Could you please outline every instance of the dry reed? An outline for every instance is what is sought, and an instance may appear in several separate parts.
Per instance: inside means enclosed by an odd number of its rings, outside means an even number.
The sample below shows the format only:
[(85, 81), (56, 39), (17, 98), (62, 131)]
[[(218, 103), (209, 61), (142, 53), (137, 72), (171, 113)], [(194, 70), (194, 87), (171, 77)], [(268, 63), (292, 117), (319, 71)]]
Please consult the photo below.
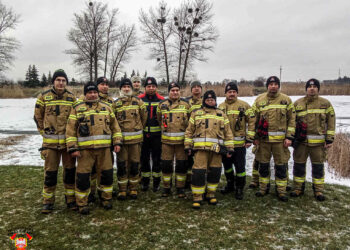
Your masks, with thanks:
[(338, 176), (345, 177), (350, 177), (350, 139), (349, 134), (343, 133), (336, 133), (334, 142), (332, 146), (328, 151), (328, 161), (330, 169)]

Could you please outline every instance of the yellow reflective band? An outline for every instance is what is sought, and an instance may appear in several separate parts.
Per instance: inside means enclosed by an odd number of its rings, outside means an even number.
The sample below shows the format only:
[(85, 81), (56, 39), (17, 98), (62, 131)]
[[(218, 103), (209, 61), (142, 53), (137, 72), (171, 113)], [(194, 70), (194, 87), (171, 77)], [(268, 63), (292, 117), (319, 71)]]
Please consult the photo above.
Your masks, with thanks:
[(256, 133), (253, 131), (247, 131), (247, 135), (252, 136), (252, 137), (255, 136)]
[(98, 188), (100, 191), (108, 193), (112, 193), (113, 189), (113, 187), (111, 186), (109, 187), (102, 187)]
[(77, 141), (77, 137), (68, 137), (66, 140), (67, 144), (69, 142), (76, 142)]
[(192, 143), (193, 141), (193, 139), (189, 138), (185, 138), (184, 142), (187, 143), (185, 142)]
[(256, 175), (259, 174), (258, 170), (253, 170), (252, 173)]
[(94, 140), (79, 142), (78, 143), (79, 146), (85, 146), (98, 145), (107, 144), (111, 144), (111, 139), (107, 140)]
[(325, 139), (308, 139), (307, 142), (311, 144), (313, 144), (324, 143), (325, 141)]
[(285, 135), (270, 135), (268, 136), (269, 140), (276, 140), (285, 139)]
[(107, 111), (101, 111), (97, 112), (94, 110), (89, 110), (91, 111), (79, 112), (77, 114), (77, 118), (79, 118), (83, 116), (96, 115), (110, 115), (111, 113)]
[(194, 142), (194, 147), (211, 147), (213, 144), (217, 144), (218, 143), (210, 142), (211, 141), (207, 141), (205, 142)]
[(259, 182), (267, 184), (270, 183), (270, 179), (269, 178), (259, 177)]
[(224, 120), (224, 125), (229, 124), (229, 120), (227, 119)]
[(286, 109), (287, 107), (287, 105), (268, 105), (266, 106), (265, 106), (259, 109), (260, 111), (264, 111), (272, 109)]
[(54, 193), (49, 193), (45, 192), (45, 190), (42, 191), (42, 196), (45, 198), (52, 198), (54, 195)]
[(327, 135), (335, 135), (335, 131), (333, 131), (327, 130)]
[(40, 130), (39, 134), (40, 133), (42, 136), (44, 134), (44, 130)]
[(109, 113), (112, 118), (115, 118), (115, 114), (112, 112), (113, 113)]
[(161, 177), (161, 173), (159, 172), (160, 173), (154, 172), (153, 173), (152, 175), (154, 175), (152, 176), (157, 178)]
[(185, 109), (173, 109), (169, 111), (165, 110), (161, 110), (162, 115), (163, 114), (176, 113), (187, 113), (185, 114), (189, 113), (189, 110)]
[(112, 138), (121, 137), (122, 137), (122, 133), (120, 132), (115, 133), (113, 134)]
[(60, 144), (64, 144), (66, 143), (66, 139), (55, 139), (43, 138), (43, 142), (45, 143), (52, 144), (58, 144), (56, 143)]
[(242, 140), (236, 141), (235, 139), (234, 144), (234, 145), (238, 145), (243, 144), (246, 142), (244, 141), (240, 141)]
[(233, 172), (233, 168), (231, 167), (230, 169), (226, 170), (225, 169), (225, 173), (229, 173)]
[(65, 195), (69, 195), (73, 196), (75, 194), (75, 190), (73, 189), (66, 189), (65, 191)]
[(75, 191), (75, 195), (78, 196), (78, 197), (83, 199), (84, 198), (88, 196), (89, 194), (89, 192), (83, 192)]
[(140, 181), (138, 179), (134, 180), (133, 179), (129, 179), (129, 182), (132, 183), (138, 183)]
[(151, 172), (142, 172), (141, 175), (143, 177), (150, 177), (151, 176)]
[(69, 119), (73, 120), (77, 120), (77, 116), (75, 115), (69, 115)]
[(175, 140), (173, 141), (180, 140), (184, 140), (184, 136), (179, 136), (175, 137), (162, 135), (162, 139), (167, 140)]
[(191, 113), (194, 109), (198, 109), (202, 107), (201, 106), (200, 104), (196, 104), (196, 105), (191, 106), (189, 110)]
[(287, 186), (287, 181), (280, 180), (276, 180), (276, 185), (279, 186), (283, 186), (281, 187), (286, 186)]
[(192, 173), (192, 171), (193, 170), (189, 169), (188, 168), (187, 175), (191, 175)]
[(73, 101), (65, 101), (61, 100), (57, 100), (55, 101), (45, 101), (46, 106), (54, 106), (58, 105), (67, 106), (71, 106), (73, 105)]
[(246, 172), (241, 172), (243, 173), (236, 173), (236, 176), (241, 177), (242, 177), (246, 176)]
[(144, 128), (144, 132), (160, 132), (161, 130), (160, 126), (150, 126), (149, 128), (147, 127)]
[(42, 101), (38, 99), (36, 102), (36, 104), (41, 105), (39, 106), (44, 106), (44, 102), (42, 102)]
[(241, 112), (237, 110), (229, 110), (225, 113), (228, 115), (234, 114), (238, 114)]
[(194, 119), (191, 117), (189, 120), (190, 123), (194, 124)]
[(304, 177), (298, 177), (294, 176), (294, 181), (300, 183), (304, 183), (306, 178)]
[(313, 184), (324, 184), (324, 178), (319, 179), (313, 178)]
[(212, 119), (224, 121), (224, 117), (213, 115), (203, 115), (199, 116), (195, 116), (195, 120), (210, 119)]
[(209, 184), (208, 182), (207, 187), (207, 189), (210, 191), (216, 191), (218, 184)]
[(298, 112), (297, 111), (297, 116), (303, 116), (309, 114), (325, 114), (326, 112), (326, 110), (324, 109), (309, 109), (309, 110)]
[(334, 114), (334, 110), (332, 106), (326, 109), (326, 111), (327, 115), (329, 112), (330, 114)]
[(176, 180), (179, 181), (185, 181), (186, 179), (186, 175), (179, 175), (177, 174), (176, 176)]
[(295, 132), (295, 128), (293, 127), (288, 127), (288, 131), (295, 133), (293, 132)]
[(171, 180), (171, 176), (164, 176), (163, 174), (163, 181), (168, 182)]
[(287, 110), (288, 110), (292, 109), (294, 112), (295, 108), (294, 106), (293, 103), (290, 103), (287, 108)]
[(146, 105), (144, 104), (139, 107), (142, 109), (146, 109)]
[(253, 109), (249, 108), (251, 109), (246, 110), (245, 115), (248, 116), (248, 115), (252, 117), (256, 116), (255, 115)]
[(123, 106), (119, 108), (116, 109), (116, 112), (125, 111), (126, 110), (139, 109), (139, 106), (137, 105), (131, 105), (127, 106)]
[(192, 185), (191, 187), (193, 195), (194, 194), (203, 194), (205, 191), (205, 186), (199, 187), (195, 187)]
[(127, 184), (128, 183), (128, 179), (124, 179), (126, 180), (118, 180), (118, 183), (121, 184)]
[(225, 140), (224, 143), (225, 146), (231, 146), (229, 145), (233, 146), (234, 145), (234, 141), (232, 140)]
[(123, 136), (123, 139), (124, 141), (138, 139), (142, 139), (143, 138), (143, 134), (138, 134), (140, 135), (133, 135), (127, 136)]

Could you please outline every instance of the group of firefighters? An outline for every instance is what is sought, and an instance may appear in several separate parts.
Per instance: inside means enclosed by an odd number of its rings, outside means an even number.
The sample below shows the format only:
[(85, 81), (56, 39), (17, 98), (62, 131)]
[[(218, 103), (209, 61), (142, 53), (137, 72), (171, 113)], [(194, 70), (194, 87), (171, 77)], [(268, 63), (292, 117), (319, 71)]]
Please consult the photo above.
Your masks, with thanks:
[[(107, 210), (112, 208), (112, 197), (116, 196), (118, 200), (137, 199), (140, 181), (142, 191), (148, 191), (152, 176), (153, 192), (158, 192), (162, 181), (162, 198), (170, 195), (174, 184), (178, 198), (185, 198), (185, 188), (191, 188), (193, 200), (192, 208), (199, 209), (204, 199), (211, 205), (217, 204), (216, 191), (220, 180), (223, 164), (227, 183), (221, 191), (223, 194), (234, 193), (236, 200), (242, 200), (246, 183), (246, 149), (254, 144), (253, 150), (255, 157), (250, 188), (257, 188), (256, 197), (262, 197), (269, 193), (270, 185), (270, 161), (272, 155), (274, 161), (276, 193), (279, 200), (287, 201), (289, 147), (294, 147), (293, 189), (289, 196), (296, 197), (303, 195), (305, 187), (306, 162), (309, 155), (312, 163), (312, 179), (314, 196), (319, 201), (324, 201), (324, 162), (326, 158), (326, 149), (332, 145), (335, 133), (335, 112), (329, 101), (319, 96), (320, 82), (316, 79), (308, 80), (305, 87), (306, 95), (293, 103), (288, 96), (280, 92), (280, 79), (275, 76), (269, 77), (266, 82), (267, 92), (258, 96), (252, 106), (238, 98), (239, 89), (236, 83), (232, 82), (225, 85), (225, 101), (218, 106), (215, 91), (209, 90), (202, 95), (202, 85), (197, 80), (191, 83), (191, 98), (181, 98), (179, 85), (173, 82), (168, 85), (168, 99), (158, 94), (156, 78), (147, 77), (143, 84), (145, 91), (141, 92), (141, 78), (137, 76), (121, 80), (119, 98), (115, 100), (108, 95), (109, 86), (106, 77), (99, 77), (95, 83), (89, 82), (84, 87), (84, 95), (78, 98), (66, 89), (68, 78), (64, 70), (56, 70), (52, 78), (53, 87), (39, 95), (35, 105), (34, 120), (43, 139), (41, 155), (45, 161), (44, 172), (43, 204), (42, 213), (51, 213), (54, 207), (58, 168), (62, 157), (64, 189), (67, 207), (84, 215), (89, 214), (89, 202), (95, 202), (96, 191), (102, 207)], [(116, 156), (118, 192), (113, 189), (113, 173), (114, 151)]]

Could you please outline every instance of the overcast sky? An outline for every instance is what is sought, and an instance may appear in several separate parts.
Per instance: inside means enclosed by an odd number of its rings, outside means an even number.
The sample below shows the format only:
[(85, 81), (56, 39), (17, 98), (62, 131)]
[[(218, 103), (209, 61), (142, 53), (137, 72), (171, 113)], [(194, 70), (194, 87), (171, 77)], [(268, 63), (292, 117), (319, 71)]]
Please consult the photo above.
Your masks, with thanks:
[[(220, 81), (226, 78), (233, 79), (254, 79), (259, 76), (279, 75), (279, 69), (282, 64), (282, 77), (284, 81), (306, 80), (314, 76), (321, 80), (338, 78), (340, 68), (341, 76), (350, 75), (350, 0), (215, 0), (213, 4), (214, 23), (218, 28), (220, 36), (215, 46), (214, 53), (208, 53), (208, 62), (195, 64), (194, 70), (197, 74), (197, 78), (202, 81)], [(13, 68), (7, 72), (7, 77), (14, 80), (23, 79), (29, 64), (35, 64), (39, 70), (40, 75), (59, 68), (63, 68), (70, 78), (80, 79), (69, 55), (64, 54), (64, 50), (71, 48), (72, 44), (67, 39), (68, 30), (72, 27), (73, 13), (78, 13), (85, 8), (86, 1), (82, 0), (1, 0), (6, 6), (11, 7), (21, 16), (21, 22), (12, 34), (21, 42), (22, 46), (17, 53)], [(147, 9), (158, 4), (159, 0), (120, 0), (108, 1), (104, 0), (110, 7), (119, 8), (119, 22), (136, 23), (138, 38), (142, 37), (138, 20), (138, 15), (140, 8)], [(148, 75), (155, 75), (154, 61), (147, 59), (148, 48), (140, 44), (138, 52), (133, 55), (131, 62), (124, 66), (129, 75), (133, 69), (138, 70), (142, 73), (147, 69)], [(180, 0), (169, 0), (169, 6), (175, 6), (181, 4)]]

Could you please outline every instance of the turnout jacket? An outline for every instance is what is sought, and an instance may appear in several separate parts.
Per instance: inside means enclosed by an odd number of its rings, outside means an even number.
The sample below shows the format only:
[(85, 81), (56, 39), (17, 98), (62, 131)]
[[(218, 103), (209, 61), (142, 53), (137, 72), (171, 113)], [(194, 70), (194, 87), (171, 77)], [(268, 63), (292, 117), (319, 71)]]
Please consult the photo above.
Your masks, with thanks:
[(304, 142), (310, 146), (323, 144), (326, 142), (331, 144), (334, 140), (336, 121), (335, 113), (332, 105), (328, 100), (318, 96), (310, 97), (306, 96), (296, 100), (294, 104), (296, 112), (296, 118), (297, 122), (304, 122), (307, 126), (306, 140)]
[(146, 107), (148, 116), (147, 117), (147, 121), (143, 131), (146, 133), (150, 133), (153, 135), (160, 135), (161, 133), (161, 128), (159, 122), (157, 118), (157, 108), (160, 102), (161, 101), (165, 98), (157, 93), (154, 95), (148, 95), (145, 93), (142, 94), (138, 96), (144, 103)]
[(268, 136), (265, 138), (258, 138), (263, 141), (268, 142), (282, 142), (286, 138), (293, 140), (295, 131), (295, 109), (290, 97), (278, 91), (275, 95), (271, 95), (266, 92), (258, 96), (253, 105), (253, 109), (256, 115), (257, 124), (263, 118), (268, 124)]
[(219, 108), (224, 111), (228, 118), (230, 122), (230, 127), (234, 136), (234, 147), (240, 147), (244, 146), (245, 142), (253, 142), (255, 135), (255, 129), (256, 119), (255, 114), (250, 106), (247, 102), (238, 99), (230, 101), (226, 100), (219, 105)]
[(137, 97), (133, 96), (124, 96), (117, 99), (114, 104), (115, 108), (115, 115), (117, 119), (122, 132), (123, 138), (123, 144), (132, 144), (141, 143), (143, 140), (143, 129), (146, 124), (147, 120), (147, 112), (146, 107), (142, 100)]
[(227, 117), (223, 111), (217, 108), (213, 109), (205, 107), (200, 109), (199, 109), (192, 112), (187, 129), (186, 128), (185, 140), (184, 144), (186, 149), (188, 148), (196, 150), (203, 150), (214, 151), (216, 145), (221, 145), (227, 147), (229, 151), (233, 151), (234, 145), (233, 140), (233, 136), (232, 132), (230, 128), (230, 123)]
[(35, 106), (34, 118), (38, 131), (42, 135), (43, 139), (43, 148), (60, 149), (66, 148), (66, 137), (65, 137), (67, 121), (72, 108), (76, 100), (75, 96), (66, 89), (62, 95), (57, 94), (54, 88), (43, 92), (38, 96)]
[(186, 100), (189, 102), (190, 106), (190, 113), (194, 110), (198, 109), (202, 107), (202, 98), (197, 99), (192, 96), (190, 98), (189, 96)]
[(117, 145), (121, 145), (122, 137), (121, 131), (113, 111), (109, 105), (99, 100), (93, 101), (86, 101), (84, 98), (83, 102), (74, 105), (69, 116), (66, 133), (67, 141), (67, 146), (68, 152), (73, 152), (82, 149), (89, 149), (106, 148)]
[(184, 140), (185, 131), (187, 127), (190, 113), (190, 106), (188, 102), (183, 98), (179, 98), (178, 100), (173, 101), (169, 99), (166, 99), (160, 102), (157, 108), (157, 118), (160, 124), (162, 133), (161, 137), (162, 143), (175, 145), (178, 144), (183, 144)]

